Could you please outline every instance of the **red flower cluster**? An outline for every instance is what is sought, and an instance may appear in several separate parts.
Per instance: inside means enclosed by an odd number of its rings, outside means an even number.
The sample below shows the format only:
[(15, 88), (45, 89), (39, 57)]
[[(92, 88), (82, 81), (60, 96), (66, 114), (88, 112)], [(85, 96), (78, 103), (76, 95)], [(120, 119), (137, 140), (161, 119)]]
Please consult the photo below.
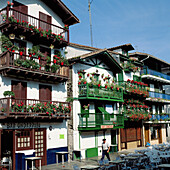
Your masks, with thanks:
[(131, 82), (129, 83), (134, 84), (145, 86), (147, 86), (149, 85), (142, 82), (138, 82), (133, 80), (128, 79), (127, 82)]

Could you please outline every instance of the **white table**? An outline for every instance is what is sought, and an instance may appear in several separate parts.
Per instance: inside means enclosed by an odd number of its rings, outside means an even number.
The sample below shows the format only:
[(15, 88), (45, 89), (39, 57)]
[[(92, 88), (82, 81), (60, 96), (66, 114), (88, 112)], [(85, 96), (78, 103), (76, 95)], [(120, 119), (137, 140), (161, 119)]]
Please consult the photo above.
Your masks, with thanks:
[(170, 169), (170, 164), (161, 164), (157, 166), (159, 167), (157, 168), (162, 169), (160, 168)]
[(118, 169), (119, 170), (121, 169), (121, 164), (127, 162), (124, 160), (112, 160), (114, 161), (109, 161), (109, 164), (116, 164)]
[(28, 157), (26, 158), (25, 159), (25, 170), (27, 170), (27, 162), (29, 159), (32, 163), (32, 168), (31, 166), (32, 170), (33, 170), (34, 166), (34, 161), (39, 160), (39, 167), (40, 165), (39, 169), (41, 170), (41, 159), (43, 158), (39, 157)]
[(64, 155), (67, 154), (68, 156), (68, 152), (63, 152), (65, 151), (61, 152), (56, 152), (56, 162), (58, 165), (58, 155), (62, 155), (62, 164), (64, 164)]
[(95, 170), (93, 169), (99, 169), (100, 167), (101, 166), (91, 165), (84, 165), (86, 166), (81, 166), (80, 168), (81, 170), (85, 169), (86, 170), (91, 169)]

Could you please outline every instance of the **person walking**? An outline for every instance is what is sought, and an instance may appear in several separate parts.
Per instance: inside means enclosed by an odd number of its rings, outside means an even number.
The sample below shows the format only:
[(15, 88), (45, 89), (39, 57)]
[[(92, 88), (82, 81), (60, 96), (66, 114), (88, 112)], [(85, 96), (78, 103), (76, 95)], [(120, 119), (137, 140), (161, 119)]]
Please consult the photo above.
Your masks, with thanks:
[(102, 156), (101, 160), (103, 161), (106, 154), (107, 159), (110, 161), (109, 150), (110, 150), (110, 146), (106, 141), (106, 139), (103, 139), (102, 148)]

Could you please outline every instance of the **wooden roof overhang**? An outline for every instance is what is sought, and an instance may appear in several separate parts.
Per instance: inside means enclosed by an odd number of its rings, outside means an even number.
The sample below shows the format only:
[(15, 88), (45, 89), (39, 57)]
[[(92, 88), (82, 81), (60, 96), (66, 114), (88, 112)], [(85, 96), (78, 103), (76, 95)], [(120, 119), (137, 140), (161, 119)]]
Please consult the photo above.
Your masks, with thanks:
[(60, 75), (55, 75), (52, 73), (45, 73), (36, 71), (28, 70), (25, 68), (26, 69), (20, 68), (18, 68), (7, 66), (3, 67), (0, 67), (0, 74), (4, 75), (3, 76), (16, 78), (20, 79), (36, 81), (40, 82), (49, 83), (54, 83), (52, 84), (56, 83), (56, 84), (60, 82), (65, 82), (69, 79), (68, 76)]
[(73, 14), (61, 0), (50, 0), (50, 3), (49, 0), (42, 0), (45, 4), (53, 10), (62, 20), (64, 24), (68, 24), (69, 26), (72, 25), (76, 24), (80, 22), (78, 18)]
[[(105, 48), (104, 50), (100, 50), (86, 54), (85, 54), (81, 56), (75, 57), (70, 59), (69, 62), (73, 64), (77, 63), (81, 63), (88, 64), (86, 61), (87, 59), (87, 61), (92, 58), (99, 59), (105, 63), (110, 69), (111, 70), (115, 73), (115, 72), (118, 73), (122, 72), (123, 68), (120, 65), (112, 56)], [(94, 63), (95, 64), (91, 66), (95, 66), (99, 63)]]

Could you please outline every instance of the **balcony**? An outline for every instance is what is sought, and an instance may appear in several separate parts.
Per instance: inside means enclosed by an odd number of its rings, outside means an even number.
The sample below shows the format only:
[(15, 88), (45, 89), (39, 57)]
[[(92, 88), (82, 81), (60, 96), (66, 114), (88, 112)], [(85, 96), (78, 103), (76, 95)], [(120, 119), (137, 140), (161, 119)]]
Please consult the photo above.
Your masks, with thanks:
[(121, 87), (123, 88), (124, 94), (129, 95), (131, 95), (141, 97), (148, 97), (149, 95), (149, 93), (147, 89), (147, 84), (145, 84), (141, 82), (133, 81), (132, 79), (132, 81), (128, 79), (127, 81), (119, 82), (118, 82)]
[[(153, 92), (150, 91), (149, 93), (149, 97), (152, 98), (157, 98), (159, 102), (159, 99), (161, 103), (161, 99), (164, 99), (166, 101), (167, 100), (168, 102), (168, 99), (170, 103), (170, 95), (169, 94), (165, 94), (161, 93)], [(153, 101), (154, 101), (154, 100), (153, 99)]]
[(80, 113), (79, 116), (79, 124), (78, 129), (81, 130), (95, 130), (108, 129), (112, 129), (123, 128), (124, 126), (124, 115), (120, 114), (98, 113)]
[(142, 79), (143, 78), (156, 80), (162, 82), (166, 84), (170, 84), (170, 76), (162, 73), (161, 72), (157, 72), (157, 71), (146, 68), (143, 70), (141, 70)]
[[(19, 53), (11, 52), (9, 50), (0, 55), (0, 73), (4, 76), (8, 76), (13, 77), (22, 78), (30, 80), (46, 82), (63, 82), (68, 80), (69, 74), (69, 67), (67, 66), (59, 66), (52, 62), (47, 65), (47, 62), (42, 58), (30, 57), (26, 55), (22, 55), (22, 57)], [(54, 67), (58, 67), (58, 69), (54, 69)]]
[(67, 46), (69, 42), (69, 31), (67, 28), (63, 28), (58, 26), (44, 21), (30, 15), (25, 14), (7, 6), (7, 7), (0, 10), (0, 27), (3, 33), (7, 35), (11, 33), (15, 34), (15, 36), (19, 38), (20, 35), (25, 36), (28, 41), (39, 43), (49, 46), (52, 44), (57, 48), (61, 48)]
[(0, 119), (13, 118), (17, 119), (18, 118), (40, 118), (45, 119), (43, 118), (50, 119), (54, 118), (57, 119), (62, 119), (69, 118), (70, 116), (71, 108), (68, 102), (48, 101), (41, 101), (34, 99), (19, 99), (5, 98), (1, 98), (0, 101)]
[(115, 88), (111, 89), (100, 86), (101, 87), (95, 86), (89, 86), (89, 84), (87, 83), (85, 84), (80, 84), (79, 87), (79, 99), (92, 99), (103, 100), (118, 101), (123, 102), (123, 93), (122, 89), (119, 89), (119, 90)]
[(152, 121), (170, 121), (170, 115), (165, 113), (164, 115), (158, 115), (160, 114), (156, 115), (157, 114), (150, 115), (153, 116), (149, 119)]
[(145, 120), (145, 121), (150, 119), (151, 115), (149, 113), (148, 108), (142, 108), (143, 106), (141, 105), (138, 107), (135, 106), (135, 107), (136, 108), (132, 107), (128, 109), (129, 108), (125, 108), (123, 112), (125, 116), (125, 120), (131, 119), (129, 120), (134, 121)]

